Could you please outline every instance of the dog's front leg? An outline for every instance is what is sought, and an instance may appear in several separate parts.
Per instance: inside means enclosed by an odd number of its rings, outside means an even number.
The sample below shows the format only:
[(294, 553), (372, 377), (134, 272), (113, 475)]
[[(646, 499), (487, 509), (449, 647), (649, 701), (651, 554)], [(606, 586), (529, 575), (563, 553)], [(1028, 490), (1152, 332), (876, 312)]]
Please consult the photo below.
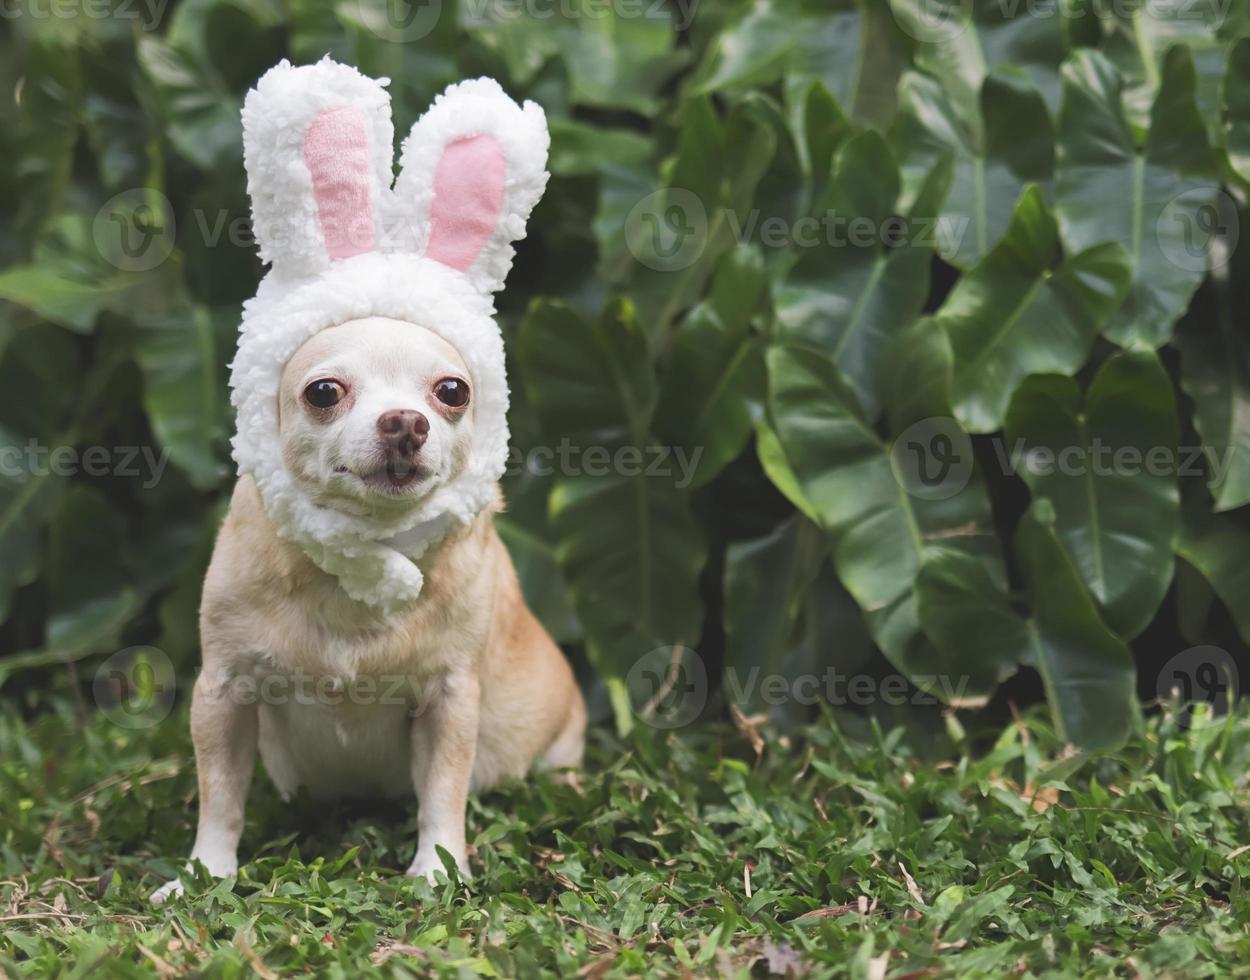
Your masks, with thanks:
[[(256, 705), (237, 698), (228, 681), (215, 682), (202, 673), (194, 686), (191, 713), (191, 728), (196, 757), (199, 792), (198, 828), (190, 859), (200, 861), (213, 876), (222, 877), (235, 873), (238, 867), (237, 850), (244, 824), (245, 805), (256, 757), (258, 720)], [(174, 879), (153, 894), (152, 900), (158, 903), (181, 890), (181, 883)]]
[(479, 725), (479, 685), (476, 676), (466, 673), (448, 675), (431, 701), (412, 721), (413, 779), (419, 807), (417, 853), (407, 872), (409, 876), (433, 879), (434, 872), (444, 870), (435, 847), (441, 847), (451, 854), (463, 876), (468, 876), (465, 830), (465, 810), (475, 757)]

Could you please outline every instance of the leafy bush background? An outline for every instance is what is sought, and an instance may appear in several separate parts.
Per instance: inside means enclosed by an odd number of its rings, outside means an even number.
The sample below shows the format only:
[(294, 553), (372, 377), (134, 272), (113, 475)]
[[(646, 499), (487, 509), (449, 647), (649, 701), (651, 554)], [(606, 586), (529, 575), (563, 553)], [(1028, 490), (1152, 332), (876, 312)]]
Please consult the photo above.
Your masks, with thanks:
[[(280, 57), (309, 62), (328, 52), (372, 75), (389, 75), (400, 135), (446, 83), (485, 72), (549, 112), (553, 180), (520, 251), (499, 316), (510, 350), (517, 452), (558, 445), (703, 449), (693, 486), (653, 477), (512, 474), (502, 528), (533, 604), (561, 642), (583, 651), (624, 723), (629, 668), (658, 647), (696, 649), (711, 672), (871, 671), (881, 656), (922, 687), (961, 680), (959, 704), (983, 703), (1021, 664), (1037, 669), (1064, 733), (1089, 746), (1120, 741), (1161, 657), (1206, 642), (1243, 654), (1250, 637), (1250, 388), (1245, 285), (1250, 246), (1238, 244), (1250, 174), (1250, 19), (1245, 2), (948, 4), (957, 20), (935, 29), (925, 0), (705, 0), (691, 4), (437, 2), (416, 13), (421, 38), (398, 36), (380, 0), (285, 4), (187, 0), (151, 17), (138, 3), (48, 17), (46, 4), (0, 22), (0, 133), (0, 430), (10, 446), (156, 446), (172, 458), (162, 480), (5, 473), (0, 483), (0, 680), (30, 702), (46, 684), (79, 684), (72, 662), (134, 643), (154, 643), (192, 671), (199, 583), (229, 484), (227, 370), (240, 306), (262, 273), (248, 241), (238, 110), (247, 87)], [(1118, 448), (1207, 444), (1227, 465), (1206, 475), (1017, 476), (1003, 471), (999, 451), (1091, 445)], [(829, 215), (917, 231), (936, 219), (967, 232), (944, 242), (776, 244), (768, 224)], [(172, 254), (152, 270), (128, 271), (100, 244), (101, 230), (159, 212), (170, 201)], [(907, 477), (905, 432), (978, 461), (959, 491), (938, 500)], [(651, 250), (642, 206), (666, 238)], [(680, 235), (691, 214), (707, 218), (692, 241)], [(761, 707), (758, 689), (734, 698), (745, 711)], [(679, 268), (656, 268), (684, 244)]]

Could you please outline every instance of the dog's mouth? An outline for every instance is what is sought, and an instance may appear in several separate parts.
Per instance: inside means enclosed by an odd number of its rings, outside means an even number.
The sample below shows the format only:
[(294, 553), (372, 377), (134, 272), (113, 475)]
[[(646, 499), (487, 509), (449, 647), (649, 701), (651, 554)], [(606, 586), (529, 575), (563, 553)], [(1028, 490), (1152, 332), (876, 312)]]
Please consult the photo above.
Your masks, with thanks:
[(398, 458), (387, 458), (379, 464), (356, 472), (346, 466), (336, 467), (336, 473), (343, 474), (352, 473), (371, 491), (390, 496), (400, 495), (415, 487), (432, 475), (432, 471), (417, 460)]

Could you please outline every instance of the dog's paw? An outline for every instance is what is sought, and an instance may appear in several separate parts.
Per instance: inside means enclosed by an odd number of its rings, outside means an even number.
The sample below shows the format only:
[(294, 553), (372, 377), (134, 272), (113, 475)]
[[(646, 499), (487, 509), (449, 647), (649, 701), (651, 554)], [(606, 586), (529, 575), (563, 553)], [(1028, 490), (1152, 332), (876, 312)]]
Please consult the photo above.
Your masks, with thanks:
[[(191, 861), (184, 868), (189, 875), (195, 872), (195, 862), (199, 861), (213, 878), (219, 879), (238, 873), (238, 860), (233, 854), (193, 854)], [(151, 894), (149, 900), (156, 905), (161, 905), (171, 897), (183, 894), (184, 888), (183, 881), (179, 878), (168, 882)]]
[(184, 890), (183, 882), (179, 879), (174, 879), (166, 883), (156, 890), (150, 895), (149, 900), (153, 905), (159, 906), (164, 904), (169, 898), (178, 896), (182, 894)]
[[(419, 852), (405, 873), (407, 877), (416, 878), (424, 878), (432, 884), (437, 883), (437, 876), (447, 878), (447, 871), (437, 852), (429, 854)], [(468, 870), (468, 862), (466, 857), (455, 855), (455, 861), (459, 875), (462, 881), (467, 881), (471, 877)]]

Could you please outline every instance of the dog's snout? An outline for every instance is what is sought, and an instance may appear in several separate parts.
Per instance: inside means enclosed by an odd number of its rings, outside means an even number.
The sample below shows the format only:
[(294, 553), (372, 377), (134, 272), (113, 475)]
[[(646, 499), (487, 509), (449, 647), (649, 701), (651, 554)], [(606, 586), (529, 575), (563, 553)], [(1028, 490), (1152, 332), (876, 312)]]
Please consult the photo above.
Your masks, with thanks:
[(377, 428), (383, 442), (389, 449), (407, 457), (413, 456), (426, 442), (429, 431), (429, 421), (425, 415), (415, 410), (390, 410), (378, 417)]

